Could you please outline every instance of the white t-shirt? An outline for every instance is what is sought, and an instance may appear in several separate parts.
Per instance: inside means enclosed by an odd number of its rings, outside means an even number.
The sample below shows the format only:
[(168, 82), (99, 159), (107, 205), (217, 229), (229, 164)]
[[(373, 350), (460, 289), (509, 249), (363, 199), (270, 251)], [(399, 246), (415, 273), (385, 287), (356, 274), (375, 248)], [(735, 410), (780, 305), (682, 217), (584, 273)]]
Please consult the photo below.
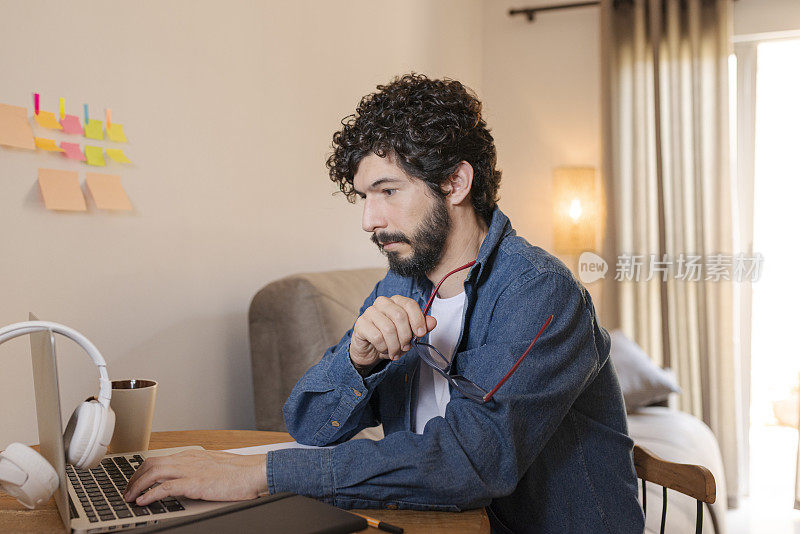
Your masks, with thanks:
[[(462, 329), (462, 318), (465, 302), (465, 291), (453, 297), (442, 299), (435, 297), (428, 314), (437, 319), (437, 325), (430, 333), (428, 343), (434, 346), (451, 361)], [(415, 424), (415, 433), (422, 434), (426, 423), (435, 416), (444, 416), (446, 406), (450, 399), (449, 385), (446, 379), (421, 360), (420, 362)], [(425, 346), (419, 348), (427, 350)]]

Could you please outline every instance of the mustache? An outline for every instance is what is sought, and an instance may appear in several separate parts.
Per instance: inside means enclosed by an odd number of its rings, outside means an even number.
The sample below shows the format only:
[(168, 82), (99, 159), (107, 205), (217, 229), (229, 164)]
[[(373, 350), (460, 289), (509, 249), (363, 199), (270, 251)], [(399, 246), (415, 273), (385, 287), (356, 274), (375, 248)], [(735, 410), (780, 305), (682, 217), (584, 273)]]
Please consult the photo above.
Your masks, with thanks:
[(379, 233), (374, 233), (370, 238), (372, 242), (382, 249), (383, 248), (382, 243), (396, 242), (400, 242), (410, 244), (410, 240), (405, 234), (398, 232), (393, 233), (389, 232)]

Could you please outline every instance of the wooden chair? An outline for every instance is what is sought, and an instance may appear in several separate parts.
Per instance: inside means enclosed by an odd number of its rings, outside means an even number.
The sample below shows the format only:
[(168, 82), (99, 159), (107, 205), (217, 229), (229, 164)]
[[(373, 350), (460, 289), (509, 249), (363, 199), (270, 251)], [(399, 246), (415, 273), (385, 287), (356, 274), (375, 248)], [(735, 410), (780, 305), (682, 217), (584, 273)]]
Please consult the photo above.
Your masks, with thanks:
[(667, 503), (667, 488), (671, 489), (697, 499), (696, 534), (700, 534), (702, 530), (703, 516), (703, 503), (713, 504), (716, 499), (716, 484), (713, 474), (705, 467), (698, 465), (674, 463), (661, 459), (643, 447), (635, 445), (633, 454), (636, 473), (638, 478), (642, 479), (642, 505), (646, 517), (647, 510), (646, 501), (646, 481), (662, 486), (663, 491), (660, 533), (664, 533), (666, 523)]

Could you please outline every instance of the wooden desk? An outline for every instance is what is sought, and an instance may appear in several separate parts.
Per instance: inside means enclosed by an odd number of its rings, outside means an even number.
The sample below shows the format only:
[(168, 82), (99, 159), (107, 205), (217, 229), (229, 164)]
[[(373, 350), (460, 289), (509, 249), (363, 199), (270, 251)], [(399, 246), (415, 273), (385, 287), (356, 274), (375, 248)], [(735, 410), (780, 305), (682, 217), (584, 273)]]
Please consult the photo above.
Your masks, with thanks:
[[(359, 512), (404, 528), (406, 533), (411, 534), (456, 532), (461, 533), (487, 534), (491, 531), (486, 511), (482, 509), (458, 513), (436, 512), (424, 512), (401, 510), (364, 510)], [(279, 432), (229, 430), (208, 430), (206, 431), (184, 431), (154, 432), (151, 437), (150, 448), (154, 449), (194, 445), (200, 445), (207, 449), (218, 450), (291, 441), (290, 434)], [(34, 510), (28, 510), (5, 493), (0, 492), (0, 532), (35, 532), (50, 533), (63, 532), (63, 525), (57, 512), (54, 500), (50, 501), (47, 506)], [(381, 533), (379, 529), (369, 528), (362, 532)]]

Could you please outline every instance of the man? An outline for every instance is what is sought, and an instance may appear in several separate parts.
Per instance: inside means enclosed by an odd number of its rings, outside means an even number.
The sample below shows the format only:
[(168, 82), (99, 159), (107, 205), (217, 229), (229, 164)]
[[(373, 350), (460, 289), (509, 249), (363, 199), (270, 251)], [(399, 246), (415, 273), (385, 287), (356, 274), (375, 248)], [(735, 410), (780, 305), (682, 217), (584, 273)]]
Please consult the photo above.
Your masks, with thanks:
[[(598, 325), (590, 296), (559, 260), (517, 236), (506, 216), (495, 206), (500, 179), (494, 142), (481, 115), (481, 104), (461, 83), (407, 74), (365, 97), (333, 138), (334, 152), (328, 160), (330, 175), (348, 197), (363, 199), (362, 227), (389, 259), (390, 271), (367, 298), (352, 329), (300, 379), (283, 408), (288, 429), (299, 442), (333, 448), (280, 450), (255, 458), (233, 458), (223, 453), (189, 453), (159, 460), (148, 460), (132, 479), (126, 498), (131, 499), (156, 482), (163, 482), (138, 498), (141, 505), (172, 494), (211, 499), (251, 498), (260, 492), (294, 491), (347, 508), (379, 507), (453, 511), (486, 506), (495, 532), (642, 532), (643, 525), (622, 398), (609, 353), (609, 334)], [(380, 441), (348, 440), (362, 429), (382, 423), (386, 437)]]

